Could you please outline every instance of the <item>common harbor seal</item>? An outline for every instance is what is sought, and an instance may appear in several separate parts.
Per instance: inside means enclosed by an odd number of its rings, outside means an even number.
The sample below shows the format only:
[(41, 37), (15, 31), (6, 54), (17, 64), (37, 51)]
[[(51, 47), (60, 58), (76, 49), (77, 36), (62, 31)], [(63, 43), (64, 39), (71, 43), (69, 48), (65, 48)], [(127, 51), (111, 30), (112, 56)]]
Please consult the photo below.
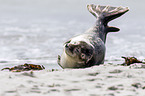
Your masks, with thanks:
[(119, 28), (107, 26), (108, 22), (118, 17), (119, 17), (128, 11), (130, 10), (126, 7), (127, 8), (120, 7), (104, 6), (89, 4), (91, 5), (87, 5), (87, 7), (90, 13), (95, 16), (97, 20), (94, 26), (88, 30), (84, 33), (75, 37), (74, 37), (67, 41), (64, 45), (64, 50), (61, 56), (62, 57), (58, 56), (58, 64), (63, 68), (82, 68), (89, 67), (95, 65), (103, 64), (104, 63), (105, 51), (105, 45), (106, 37), (108, 32), (116, 32), (120, 30)]

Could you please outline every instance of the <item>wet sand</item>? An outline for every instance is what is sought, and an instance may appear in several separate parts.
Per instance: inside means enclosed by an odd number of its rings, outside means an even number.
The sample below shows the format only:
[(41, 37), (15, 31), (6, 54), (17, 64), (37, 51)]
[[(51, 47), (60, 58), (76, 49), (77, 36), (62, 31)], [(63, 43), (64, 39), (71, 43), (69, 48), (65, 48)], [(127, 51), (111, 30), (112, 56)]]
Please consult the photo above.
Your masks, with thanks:
[(0, 96), (145, 96), (145, 91), (144, 93), (145, 87), (145, 66), (140, 64), (134, 64), (130, 66), (124, 66), (109, 64), (104, 64), (104, 65), (89, 67), (91, 68), (81, 69), (68, 69), (48, 70), (36, 71), (30, 72), (32, 71), (22, 72), (16, 72), (0, 71), (0, 80), (1, 84), (0, 89)]

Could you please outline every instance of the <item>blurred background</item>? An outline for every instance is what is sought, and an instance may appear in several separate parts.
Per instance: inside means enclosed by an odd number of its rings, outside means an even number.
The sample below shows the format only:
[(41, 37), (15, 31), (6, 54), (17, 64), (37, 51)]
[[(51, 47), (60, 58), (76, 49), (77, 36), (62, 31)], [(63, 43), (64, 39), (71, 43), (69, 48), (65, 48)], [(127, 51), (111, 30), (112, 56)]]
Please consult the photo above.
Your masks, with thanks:
[(109, 25), (118, 27), (121, 31), (114, 33), (109, 33), (107, 37), (106, 48), (106, 54), (105, 63), (111, 62), (116, 64), (116, 61), (122, 61), (121, 56), (135, 56), (141, 60), (145, 59), (145, 23), (144, 25), (145, 19), (145, 1), (141, 0), (140, 1), (134, 0), (129, 1), (127, 0), (0, 0), (0, 68), (7, 66), (12, 66), (20, 64), (29, 63), (44, 65), (47, 69), (56, 68), (61, 68), (57, 64), (57, 55), (61, 55), (63, 48), (63, 43), (67, 40), (73, 36), (80, 34), (84, 32), (92, 26), (94, 25), (96, 20), (95, 17), (90, 14), (87, 9), (87, 4), (105, 5), (118, 6), (129, 7), (130, 11), (121, 17), (116, 19), (109, 23)]

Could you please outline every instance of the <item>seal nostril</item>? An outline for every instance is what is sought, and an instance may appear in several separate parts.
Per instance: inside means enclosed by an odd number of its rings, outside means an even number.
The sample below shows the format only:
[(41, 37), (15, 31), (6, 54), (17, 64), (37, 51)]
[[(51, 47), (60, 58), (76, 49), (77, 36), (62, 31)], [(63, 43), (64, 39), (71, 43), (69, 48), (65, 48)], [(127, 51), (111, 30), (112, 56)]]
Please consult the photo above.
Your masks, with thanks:
[(66, 45), (64, 46), (68, 48), (69, 47), (67, 43)]

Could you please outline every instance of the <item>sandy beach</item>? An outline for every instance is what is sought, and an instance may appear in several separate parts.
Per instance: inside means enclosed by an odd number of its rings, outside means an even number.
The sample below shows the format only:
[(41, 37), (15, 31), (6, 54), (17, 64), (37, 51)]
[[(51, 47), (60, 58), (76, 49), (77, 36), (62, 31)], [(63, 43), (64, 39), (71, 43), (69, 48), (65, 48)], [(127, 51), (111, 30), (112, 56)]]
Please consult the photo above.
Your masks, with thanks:
[(0, 96), (145, 96), (145, 91), (144, 93), (145, 87), (145, 66), (140, 64), (135, 64), (128, 66), (124, 66), (108, 64), (104, 64), (104, 65), (89, 67), (91, 68), (81, 69), (67, 69), (51, 70), (33, 71), (20, 72), (16, 72), (0, 71), (0, 80), (1, 84), (0, 89)]

